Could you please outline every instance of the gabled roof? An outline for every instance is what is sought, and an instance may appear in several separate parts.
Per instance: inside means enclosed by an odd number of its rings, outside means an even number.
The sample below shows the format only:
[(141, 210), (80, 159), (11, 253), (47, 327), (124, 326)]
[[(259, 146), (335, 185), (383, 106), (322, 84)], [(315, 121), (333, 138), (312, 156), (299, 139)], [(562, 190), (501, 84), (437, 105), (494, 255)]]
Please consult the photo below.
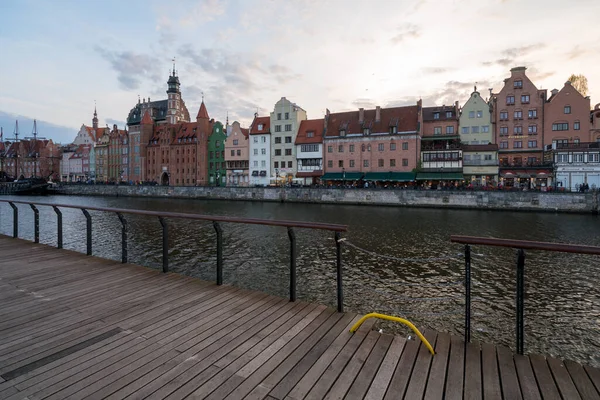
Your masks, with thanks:
[[(422, 108), (423, 120), (424, 122), (437, 121), (457, 120), (458, 117), (457, 112), (455, 105), (447, 106), (443, 106), (425, 107)], [(451, 112), (452, 116), (449, 118), (446, 117), (446, 112)], [(439, 118), (435, 119), (434, 116), (435, 113), (439, 113)]]
[(247, 128), (240, 128), (241, 131), (243, 135), (247, 138), (249, 135), (249, 129)]
[(418, 107), (416, 106), (410, 106), (387, 108), (380, 108), (380, 120), (376, 121), (376, 109), (364, 110), (364, 128), (363, 123), (359, 122), (359, 111), (355, 111), (338, 113), (331, 113), (328, 118), (326, 128), (325, 137), (338, 137), (340, 129), (346, 130), (346, 135), (359, 134), (363, 134), (363, 129), (368, 126), (372, 134), (377, 133), (389, 133), (391, 127), (396, 127), (397, 133), (409, 132), (412, 133), (417, 131), (418, 127)]
[[(270, 116), (262, 117), (255, 116), (255, 117), (250, 127), (250, 135), (261, 134), (269, 134), (270, 132)], [(261, 130), (258, 129), (261, 124), (263, 129)]]
[[(296, 139), (295, 144), (304, 144), (321, 143), (322, 141), (324, 126), (324, 119), (315, 119), (311, 120), (305, 120), (301, 121)], [(308, 131), (313, 133), (312, 137), (308, 137)]]
[(199, 111), (197, 115), (197, 119), (209, 119), (209, 115), (207, 111), (207, 109), (203, 101), (202, 102)]
[(145, 110), (143, 117), (140, 123), (143, 124), (153, 124), (154, 121), (150, 115), (150, 114), (149, 110)]
[(144, 103), (139, 103), (134, 106), (130, 111), (127, 120), (127, 124), (132, 125), (139, 124), (143, 116), (142, 111), (146, 109), (152, 109), (151, 116), (154, 121), (163, 121), (167, 118), (168, 104), (168, 100), (162, 100)]

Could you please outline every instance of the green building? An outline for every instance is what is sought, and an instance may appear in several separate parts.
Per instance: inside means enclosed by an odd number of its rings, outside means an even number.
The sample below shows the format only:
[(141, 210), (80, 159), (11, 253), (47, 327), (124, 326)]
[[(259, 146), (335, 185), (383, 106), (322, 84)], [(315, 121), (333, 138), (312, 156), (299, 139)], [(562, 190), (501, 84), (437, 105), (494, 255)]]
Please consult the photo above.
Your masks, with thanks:
[(210, 186), (226, 186), (226, 174), (225, 145), (226, 135), (222, 122), (215, 122), (212, 127), (212, 131), (208, 139), (208, 181)]

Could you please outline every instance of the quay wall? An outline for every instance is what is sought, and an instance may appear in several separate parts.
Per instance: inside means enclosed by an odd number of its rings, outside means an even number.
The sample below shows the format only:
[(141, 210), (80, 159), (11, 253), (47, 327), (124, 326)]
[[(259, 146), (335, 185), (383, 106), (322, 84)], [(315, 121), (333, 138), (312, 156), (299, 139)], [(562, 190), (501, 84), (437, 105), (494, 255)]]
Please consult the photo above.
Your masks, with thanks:
[(451, 191), (417, 190), (365, 189), (288, 188), (254, 187), (250, 188), (230, 187), (188, 187), (154, 186), (100, 185), (66, 185), (55, 189), (55, 194), (95, 196), (138, 197), (257, 201), (334, 204), (373, 205), (415, 207), (454, 208), (500, 210), (542, 211), (551, 212), (584, 213), (598, 214), (598, 192), (576, 193), (515, 192), (491, 191)]

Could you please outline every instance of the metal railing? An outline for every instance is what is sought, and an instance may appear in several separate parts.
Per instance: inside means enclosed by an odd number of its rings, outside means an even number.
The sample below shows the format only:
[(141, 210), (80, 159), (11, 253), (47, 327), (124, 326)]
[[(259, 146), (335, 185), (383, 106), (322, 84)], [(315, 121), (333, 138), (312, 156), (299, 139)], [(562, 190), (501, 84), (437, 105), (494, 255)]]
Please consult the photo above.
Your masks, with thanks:
[(471, 334), (471, 245), (493, 246), (517, 249), (516, 266), (516, 322), (515, 326), (516, 342), (516, 350), (518, 354), (523, 354), (524, 350), (524, 293), (525, 271), (525, 250), (534, 250), (594, 255), (600, 255), (600, 247), (559, 243), (542, 242), (467, 236), (452, 235), (450, 241), (456, 243), (464, 244), (465, 262), (465, 328), (464, 339), (465, 343), (470, 342)]
[(93, 207), (63, 204), (7, 200), (0, 200), (0, 202), (8, 203), (13, 210), (13, 237), (18, 239), (19, 227), (19, 210), (16, 204), (29, 205), (34, 212), (34, 242), (39, 244), (39, 211), (37, 206), (43, 206), (52, 207), (57, 217), (57, 248), (63, 248), (63, 225), (61, 208), (80, 209), (86, 218), (86, 255), (92, 255), (92, 217), (88, 211), (96, 211), (112, 213), (116, 214), (121, 224), (121, 263), (128, 263), (127, 240), (128, 225), (124, 214), (147, 216), (158, 218), (162, 228), (162, 270), (165, 274), (169, 271), (168, 238), (169, 230), (167, 219), (178, 219), (208, 221), (212, 222), (216, 235), (217, 256), (216, 269), (216, 285), (223, 285), (223, 230), (220, 223), (231, 223), (286, 227), (290, 244), (290, 301), (296, 301), (296, 260), (297, 256), (295, 228), (323, 230), (334, 232), (336, 251), (337, 311), (344, 312), (341, 252), (341, 234), (349, 229), (347, 225), (284, 220), (270, 220), (250, 218), (243, 218), (184, 213), (164, 212), (102, 207)]

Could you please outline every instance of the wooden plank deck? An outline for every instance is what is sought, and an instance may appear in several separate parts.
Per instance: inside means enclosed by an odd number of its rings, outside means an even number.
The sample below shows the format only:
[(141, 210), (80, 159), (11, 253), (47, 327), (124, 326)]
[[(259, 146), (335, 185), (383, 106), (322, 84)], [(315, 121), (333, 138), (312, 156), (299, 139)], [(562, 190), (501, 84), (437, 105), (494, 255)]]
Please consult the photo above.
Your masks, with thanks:
[(363, 399), (600, 399), (600, 370), (537, 355), (517, 356), (506, 348), (472, 342), (466, 348), (460, 338), (432, 331), (424, 332), (438, 353), (433, 358), (420, 342), (372, 331), (373, 320), (368, 321), (353, 335), (348, 330), (358, 317), (351, 313), (340, 314), (324, 306), (299, 302), (291, 303), (286, 299), (173, 274), (165, 274), (143, 267), (106, 260), (7, 237), (0, 237), (0, 399), (164, 399)]

